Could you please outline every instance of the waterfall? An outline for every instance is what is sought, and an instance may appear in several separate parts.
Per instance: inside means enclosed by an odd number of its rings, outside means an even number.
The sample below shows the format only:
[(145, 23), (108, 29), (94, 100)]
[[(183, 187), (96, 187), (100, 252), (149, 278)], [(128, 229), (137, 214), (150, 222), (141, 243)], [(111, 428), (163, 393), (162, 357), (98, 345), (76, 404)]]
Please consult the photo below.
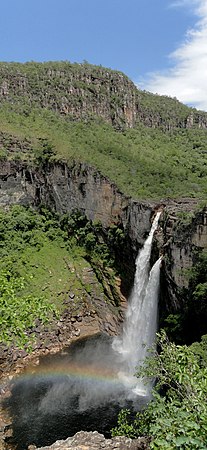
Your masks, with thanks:
[(104, 434), (115, 426), (117, 414), (121, 407), (132, 408), (134, 412), (144, 407), (150, 398), (151, 390), (151, 384), (145, 385), (143, 381), (135, 376), (136, 369), (145, 358), (147, 351), (152, 345), (155, 337), (157, 321), (157, 306), (161, 258), (159, 258), (150, 271), (150, 259), (153, 235), (158, 225), (159, 218), (161, 213), (157, 213), (150, 232), (136, 259), (136, 270), (133, 290), (129, 300), (122, 335), (114, 339), (111, 346), (111, 337), (104, 334), (87, 337), (79, 340), (56, 355), (48, 355), (42, 358), (39, 365), (31, 367), (25, 375), (12, 382), (11, 391), (11, 396), (6, 400), (9, 413), (13, 419), (14, 440), (12, 444), (23, 450), (33, 443), (42, 448), (50, 442), (74, 435), (77, 431), (95, 429)]
[[(155, 338), (157, 323), (157, 308), (159, 285), (161, 257), (156, 261), (149, 274), (149, 266), (152, 243), (154, 233), (157, 228), (161, 212), (158, 212), (154, 220), (148, 237), (138, 255), (136, 261), (136, 270), (133, 290), (129, 300), (129, 304), (127, 310), (122, 335), (114, 339), (112, 348), (118, 352), (122, 363), (123, 371), (122, 375), (126, 380), (131, 380), (135, 383), (134, 374), (137, 366), (141, 364), (145, 358), (147, 351), (152, 345)], [(146, 391), (143, 386), (138, 383), (136, 378), (136, 391), (145, 395)]]

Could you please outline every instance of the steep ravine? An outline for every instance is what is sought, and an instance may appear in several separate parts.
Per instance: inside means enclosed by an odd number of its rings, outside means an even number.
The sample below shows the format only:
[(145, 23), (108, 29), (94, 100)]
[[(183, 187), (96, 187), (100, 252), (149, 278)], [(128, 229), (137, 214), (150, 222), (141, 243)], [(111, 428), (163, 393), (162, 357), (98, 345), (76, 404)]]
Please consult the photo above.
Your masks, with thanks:
[(47, 163), (42, 167), (37, 168), (25, 162), (4, 161), (0, 166), (0, 207), (7, 207), (13, 204), (22, 204), (36, 207), (42, 204), (60, 213), (71, 213), (78, 210), (85, 214), (88, 220), (99, 221), (105, 230), (112, 224), (122, 226), (128, 237), (129, 246), (125, 250), (123, 257), (123, 263), (127, 263), (129, 276), (133, 281), (134, 261), (138, 250), (143, 244), (144, 240), (150, 229), (152, 216), (160, 208), (163, 212), (160, 222), (160, 228), (156, 235), (154, 249), (156, 259), (158, 251), (165, 255), (162, 273), (162, 284), (164, 291), (161, 297), (165, 298), (162, 303), (169, 311), (179, 308), (179, 291), (188, 285), (188, 278), (186, 272), (193, 264), (196, 253), (207, 247), (207, 214), (206, 209), (198, 206), (197, 200), (192, 199), (162, 200), (158, 203), (154, 202), (142, 202), (136, 201), (120, 192), (114, 184), (96, 169), (84, 163), (74, 163), (69, 166), (65, 163)]
[[(0, 205), (6, 209), (13, 204), (22, 204), (36, 207), (43, 204), (61, 214), (68, 213), (78, 210), (85, 214), (89, 220), (98, 220), (106, 231), (111, 224), (121, 225), (128, 236), (128, 245), (122, 257), (130, 279), (133, 280), (135, 257), (150, 229), (152, 217), (158, 209), (163, 209), (159, 228), (155, 236), (152, 259), (156, 259), (159, 253), (165, 255), (161, 274), (161, 285), (160, 308), (167, 313), (174, 312), (182, 309), (181, 292), (183, 287), (188, 287), (188, 278), (185, 271), (193, 265), (196, 253), (207, 247), (207, 209), (198, 208), (197, 202), (192, 199), (183, 199), (175, 201), (162, 200), (160, 204), (134, 201), (117, 190), (116, 186), (103, 176), (95, 169), (85, 164), (75, 163), (70, 166), (64, 163), (48, 163), (42, 168), (37, 168), (26, 163), (9, 161), (1, 162), (0, 171)], [(113, 328), (104, 330), (112, 334), (117, 333), (120, 317), (114, 320), (113, 313), (109, 316), (107, 310), (102, 317), (92, 313), (86, 320), (81, 318), (69, 324), (71, 328), (69, 339), (85, 335), (103, 330), (102, 325), (107, 323)], [(23, 360), (30, 359), (23, 353), (18, 358), (17, 370), (21, 371), (24, 366)], [(55, 351), (65, 344), (64, 338), (55, 346), (49, 345), (45, 353)], [(132, 447), (127, 448), (146, 448), (144, 441), (141, 447), (135, 447), (135, 443), (128, 442)], [(36, 355), (38, 363), (38, 348)], [(125, 307), (124, 297), (122, 306)]]

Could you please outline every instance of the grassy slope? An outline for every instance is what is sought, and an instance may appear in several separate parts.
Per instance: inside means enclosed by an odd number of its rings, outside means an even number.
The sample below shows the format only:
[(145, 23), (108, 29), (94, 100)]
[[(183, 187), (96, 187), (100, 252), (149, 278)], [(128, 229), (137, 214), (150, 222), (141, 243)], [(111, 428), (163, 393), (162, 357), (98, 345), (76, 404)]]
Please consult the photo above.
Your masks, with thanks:
[[(86, 259), (86, 251), (83, 246), (78, 246), (74, 238), (68, 239), (68, 234), (61, 227), (58, 217), (48, 212), (43, 215), (23, 207), (15, 206), (8, 212), (0, 211), (0, 257), (1, 261), (0, 276), (0, 342), (10, 342), (14, 338), (19, 345), (23, 345), (28, 342), (23, 330), (34, 326), (35, 318), (41, 317), (43, 322), (50, 316), (53, 310), (61, 313), (65, 307), (63, 302), (67, 302), (67, 307), (74, 314), (87, 309), (89, 300), (87, 293), (91, 289), (83, 275), (92, 267)], [(103, 288), (94, 275), (94, 282), (93, 289), (97, 296), (103, 295)], [(42, 309), (38, 308), (42, 301)], [(74, 294), (70, 299), (70, 293)]]
[[(120, 189), (133, 197), (142, 199), (151, 198), (157, 199), (167, 197), (191, 196), (205, 199), (207, 192), (207, 181), (206, 130), (198, 129), (177, 129), (167, 133), (159, 129), (148, 128), (141, 124), (134, 129), (117, 132), (109, 125), (98, 119), (86, 123), (69, 121), (50, 111), (38, 109), (33, 109), (27, 116), (11, 111), (11, 106), (3, 105), (0, 111), (0, 131), (6, 132), (22, 138), (28, 138), (32, 140), (32, 154), (24, 155), (23, 158), (34, 159), (41, 154), (41, 145), (37, 138), (47, 139), (54, 149), (55, 158), (70, 161), (75, 159), (90, 163), (115, 182)], [(16, 154), (12, 154), (12, 158), (21, 157), (21, 151), (17, 149)], [(4, 157), (10, 157), (4, 148), (1, 152)]]

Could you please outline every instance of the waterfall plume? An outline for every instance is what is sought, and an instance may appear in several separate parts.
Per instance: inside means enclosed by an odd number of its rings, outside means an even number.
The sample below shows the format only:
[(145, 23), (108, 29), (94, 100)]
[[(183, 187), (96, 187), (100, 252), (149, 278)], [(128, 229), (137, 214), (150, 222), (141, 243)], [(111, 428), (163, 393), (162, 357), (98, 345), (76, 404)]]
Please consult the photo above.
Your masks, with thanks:
[[(122, 335), (114, 339), (112, 346), (119, 353), (123, 369), (120, 376), (125, 379), (125, 382), (131, 383), (137, 385), (137, 381), (134, 376), (136, 369), (144, 360), (147, 354), (148, 349), (152, 347), (155, 338), (157, 326), (157, 309), (160, 273), (161, 257), (155, 262), (150, 272), (149, 267), (151, 252), (153, 237), (154, 233), (157, 228), (161, 212), (158, 212), (154, 220), (148, 237), (138, 255), (136, 261), (136, 270), (133, 289), (130, 297), (123, 329)], [(142, 385), (138, 391), (146, 395), (146, 390)]]

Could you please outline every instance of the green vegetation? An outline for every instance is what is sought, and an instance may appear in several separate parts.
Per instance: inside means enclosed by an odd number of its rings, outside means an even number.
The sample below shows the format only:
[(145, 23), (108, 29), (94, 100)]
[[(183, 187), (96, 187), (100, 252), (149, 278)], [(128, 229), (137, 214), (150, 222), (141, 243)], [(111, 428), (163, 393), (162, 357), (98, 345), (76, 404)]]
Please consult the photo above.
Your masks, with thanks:
[[(1, 276), (2, 285), (1, 290), (1, 326), (0, 341), (7, 344), (14, 342), (21, 347), (27, 343), (31, 342), (31, 335), (26, 332), (35, 325), (35, 319), (40, 319), (43, 324), (55, 318), (62, 310), (64, 301), (70, 289), (81, 290), (82, 286), (76, 275), (75, 270), (87, 264), (83, 258), (81, 248), (73, 249), (70, 253), (67, 249), (65, 242), (68, 234), (59, 228), (58, 216), (45, 210), (41, 215), (29, 208), (14, 206), (9, 212), (0, 211), (0, 242)], [(72, 263), (73, 272), (67, 268)]]
[(18, 206), (14, 206), (11, 210), (6, 213), (2, 211), (0, 215), (0, 228), (1, 244), (0, 249), (1, 265), (4, 270), (9, 272), (14, 276), (24, 277), (26, 281), (24, 289), (27, 295), (29, 293), (35, 296), (41, 296), (44, 291), (44, 296), (49, 300), (56, 303), (59, 308), (62, 302), (65, 299), (69, 281), (73, 287), (73, 283), (77, 283), (75, 272), (68, 271), (68, 266), (74, 260), (78, 268), (83, 262), (84, 251), (79, 248), (72, 248), (69, 253), (67, 245), (67, 232), (62, 230), (58, 216), (43, 209), (41, 215), (31, 209)]
[(206, 344), (201, 353), (195, 347), (179, 346), (169, 342), (166, 337), (165, 333), (160, 333), (158, 341), (159, 353), (156, 352), (147, 359), (143, 368), (139, 371), (138, 376), (148, 377), (149, 379), (156, 378), (156, 383), (153, 394), (153, 399), (149, 404), (145, 411), (137, 413), (135, 419), (130, 419), (130, 410), (122, 411), (119, 416), (117, 428), (112, 430), (112, 435), (126, 435), (130, 437), (136, 437), (141, 435), (145, 435), (151, 438), (150, 448), (153, 450), (173, 450), (177, 449), (184, 450), (207, 450), (207, 410), (206, 406), (207, 390)]
[(192, 342), (198, 339), (207, 332), (207, 266), (207, 251), (203, 250), (200, 254), (197, 255), (195, 264), (191, 270), (190, 284), (190, 288), (188, 293), (187, 302), (187, 308), (185, 320), (184, 325), (184, 332), (188, 341)]
[(35, 297), (32, 295), (22, 295), (22, 292), (25, 286), (24, 278), (20, 277), (13, 277), (10, 272), (6, 272), (2, 271), (0, 274), (0, 341), (7, 344), (14, 343), (21, 348), (22, 348), (26, 345), (28, 349), (31, 348), (27, 345), (33, 340), (32, 332), (28, 337), (28, 331), (34, 327), (37, 317), (44, 324), (48, 322), (55, 315), (57, 315), (54, 305), (48, 303), (44, 297)]
[[(123, 236), (118, 227), (112, 227), (109, 231), (108, 245), (99, 223), (92, 224), (81, 213), (75, 213), (71, 216), (65, 215), (61, 216), (42, 207), (39, 212), (20, 206), (15, 206), (6, 212), (0, 210), (0, 249), (1, 267), (0, 278), (1, 282), (0, 295), (1, 304), (0, 309), (0, 342), (9, 344), (13, 342), (22, 347), (31, 341), (32, 333), (27, 333), (34, 325), (37, 318), (41, 320), (42, 324), (51, 321), (64, 310), (64, 303), (68, 298), (71, 291), (75, 294), (75, 299), (70, 301), (69, 306), (71, 313), (77, 313), (87, 307), (92, 287), (84, 279), (83, 274), (92, 267), (95, 275), (94, 296), (103, 293), (106, 300), (117, 305), (119, 301), (114, 284), (116, 258), (112, 248), (116, 248)], [(112, 291), (106, 288), (109, 283)]]

